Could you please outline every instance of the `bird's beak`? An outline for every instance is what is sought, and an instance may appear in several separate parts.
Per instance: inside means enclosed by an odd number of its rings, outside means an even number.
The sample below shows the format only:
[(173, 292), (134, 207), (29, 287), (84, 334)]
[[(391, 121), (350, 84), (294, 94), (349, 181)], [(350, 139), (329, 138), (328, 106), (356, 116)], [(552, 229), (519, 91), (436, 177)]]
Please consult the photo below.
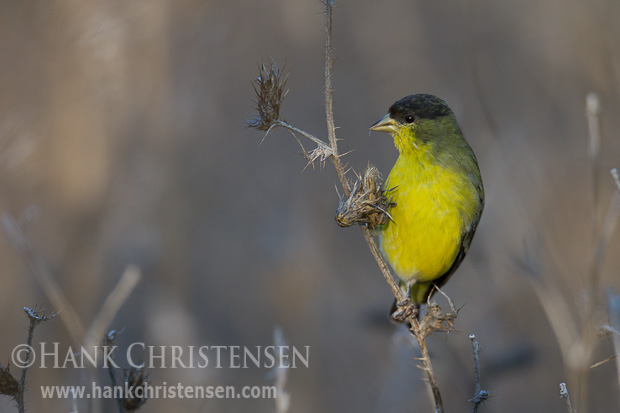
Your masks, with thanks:
[(397, 128), (397, 122), (391, 118), (389, 113), (382, 118), (371, 126), (369, 129), (371, 131), (379, 131), (383, 132), (392, 133), (396, 132)]

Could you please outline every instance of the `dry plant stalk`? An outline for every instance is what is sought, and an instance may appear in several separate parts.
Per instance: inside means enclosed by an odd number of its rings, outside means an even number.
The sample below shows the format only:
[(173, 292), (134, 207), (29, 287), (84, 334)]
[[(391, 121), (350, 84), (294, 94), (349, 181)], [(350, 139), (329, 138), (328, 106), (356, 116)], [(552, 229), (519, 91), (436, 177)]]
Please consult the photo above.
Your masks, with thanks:
[(6, 237), (16, 251), (20, 253), (33, 276), (43, 289), (53, 307), (58, 310), (62, 310), (60, 318), (70, 335), (75, 345), (81, 345), (86, 334), (86, 330), (79, 316), (76, 311), (67, 299), (62, 289), (45, 262), (32, 245), (22, 230), (17, 220), (9, 214), (3, 214), (0, 218), (0, 225)]
[(309, 152), (300, 144), (309, 165), (322, 164), (329, 158), (333, 163), (344, 194), (341, 199), (336, 218), (337, 222), (343, 226), (358, 224), (373, 256), (399, 305), (404, 309), (413, 334), (419, 346), (421, 354), (419, 367), (425, 372), (435, 411), (439, 413), (444, 412), (443, 404), (433, 369), (425, 339), (432, 331), (449, 331), (452, 327), (456, 310), (444, 315), (437, 304), (429, 304), (427, 312), (421, 321), (407, 309), (412, 305), (392, 274), (374, 239), (374, 226), (387, 222), (390, 217), (387, 212), (392, 204), (389, 198), (389, 190), (383, 189), (381, 176), (376, 168), (369, 166), (363, 174), (358, 174), (356, 182), (352, 183), (347, 179), (345, 166), (341, 162), (341, 155), (338, 150), (333, 111), (333, 102), (332, 71), (333, 67), (332, 26), (333, 0), (324, 0), (325, 10), (325, 77), (324, 92), (328, 139), (325, 141), (286, 122), (280, 114), (282, 101), (287, 93), (285, 86), (287, 78), (273, 61), (259, 66), (259, 75), (253, 84), (256, 94), (256, 115), (248, 121), (248, 126), (265, 132), (266, 137), (275, 127), (282, 127), (313, 142), (317, 146)]
[[(276, 397), (275, 401), (276, 413), (287, 413), (290, 409), (290, 404), (291, 396), (289, 392), (287, 392), (285, 388), (287, 383), (289, 369), (285, 367), (285, 363), (282, 352), (283, 351), (279, 350), (276, 355), (277, 359), (277, 363), (274, 367), (276, 392)], [(274, 345), (276, 349), (281, 349), (287, 344), (284, 337), (282, 330), (279, 326), (274, 329)]]
[[(122, 369), (124, 381), (122, 387), (133, 390), (116, 398), (117, 407), (120, 413), (133, 412), (141, 408), (147, 402), (146, 387), (148, 384), (148, 376), (145, 372), (145, 367), (143, 364), (138, 366), (133, 366), (127, 369)], [(110, 347), (114, 345), (115, 340), (122, 331), (110, 330), (104, 337), (101, 345)], [(116, 368), (113, 363), (108, 363), (108, 372), (113, 388), (117, 388)], [(141, 388), (140, 393), (134, 390)]]
[[(586, 98), (586, 115), (588, 127), (589, 154), (592, 172), (593, 226), (593, 245), (588, 272), (585, 277), (586, 285), (586, 305), (581, 307), (583, 314), (573, 314), (573, 306), (555, 285), (553, 279), (544, 276), (536, 251), (540, 249), (537, 245), (531, 245), (525, 253), (524, 268), (535, 284), (535, 291), (550, 323), (559, 346), (568, 375), (568, 381), (572, 388), (577, 411), (587, 411), (588, 380), (590, 369), (612, 359), (612, 358), (593, 364), (592, 360), (597, 341), (597, 332), (600, 326), (599, 308), (603, 293), (601, 285), (601, 267), (620, 214), (620, 180), (615, 169), (610, 172), (619, 192), (613, 196), (601, 220), (599, 216), (600, 209), (600, 198), (598, 188), (598, 176), (601, 142), (600, 122), (601, 104), (596, 94), (590, 93)], [(568, 393), (565, 394), (568, 402)]]
[[(600, 120), (601, 108), (600, 100), (597, 94), (591, 92), (586, 97), (586, 115), (588, 126), (589, 153), (591, 170), (593, 205), (595, 209), (595, 214), (598, 214), (599, 194), (598, 185), (600, 158), (601, 136), (601, 124)], [(598, 223), (598, 216), (595, 216), (595, 222)]]
[[(612, 334), (612, 339), (615, 355), (607, 360), (610, 361), (615, 360), (618, 379), (618, 385), (620, 390), (620, 312), (620, 295), (608, 289), (607, 294), (607, 302), (609, 317), (609, 325), (603, 326), (608, 331)], [(619, 181), (618, 186), (620, 192), (620, 183)]]
[[(571, 343), (572, 354), (564, 355), (565, 359), (571, 357), (568, 365), (571, 370), (572, 385), (576, 387), (576, 405), (578, 411), (586, 411), (587, 402), (590, 366), (597, 341), (597, 332), (600, 322), (597, 318), (599, 305), (602, 298), (601, 275), (601, 268), (620, 213), (620, 197), (617, 193), (611, 199), (602, 220), (599, 218), (600, 202), (598, 175), (600, 160), (600, 152), (602, 144), (600, 115), (603, 110), (598, 96), (594, 93), (589, 93), (586, 97), (586, 115), (588, 126), (589, 154), (592, 171), (593, 227), (593, 247), (589, 272), (587, 276), (588, 286), (585, 319), (578, 335)], [(613, 168), (610, 173), (615, 180)]]
[(27, 373), (31, 363), (30, 362), (32, 348), (32, 343), (35, 329), (40, 323), (49, 321), (55, 317), (58, 313), (53, 313), (46, 315), (39, 311), (28, 307), (22, 307), (29, 320), (28, 334), (26, 342), (26, 353), (22, 360), (23, 365), (19, 381), (16, 380), (9, 371), (9, 367), (4, 368), (0, 365), (0, 393), (8, 395), (14, 399), (20, 413), (25, 413), (25, 403), (24, 396)]
[[(108, 327), (136, 287), (141, 277), (141, 271), (136, 267), (131, 265), (126, 268), (119, 281), (106, 298), (102, 306), (91, 324), (90, 328), (86, 329), (81, 317), (66, 296), (51, 270), (27, 237), (16, 219), (9, 214), (3, 214), (0, 218), (0, 227), (15, 250), (20, 253), (30, 271), (45, 293), (53, 307), (58, 311), (52, 315), (60, 314), (60, 318), (70, 335), (75, 345), (91, 349), (98, 344)], [(90, 399), (90, 411), (97, 413), (101, 411), (101, 407), (96, 399)], [(94, 383), (95, 380), (95, 371), (90, 365), (87, 373)]]
[(98, 345), (112, 321), (120, 310), (122, 306), (127, 300), (137, 285), (141, 277), (141, 271), (135, 266), (131, 265), (126, 268), (119, 281), (107, 297), (87, 333), (85, 340), (85, 347), (90, 351)]

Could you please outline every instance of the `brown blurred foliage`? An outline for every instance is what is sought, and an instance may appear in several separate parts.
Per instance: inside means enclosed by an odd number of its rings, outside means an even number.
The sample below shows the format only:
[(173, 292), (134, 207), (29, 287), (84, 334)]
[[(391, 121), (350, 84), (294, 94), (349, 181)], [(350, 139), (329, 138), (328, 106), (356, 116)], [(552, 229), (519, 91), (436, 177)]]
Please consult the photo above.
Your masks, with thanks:
[[(290, 345), (311, 346), (311, 367), (288, 371), (291, 411), (428, 411), (428, 401), (408, 335), (386, 321), (391, 295), (357, 230), (339, 228), (332, 220), (338, 201), (332, 169), (301, 172), (306, 164), (289, 132), (275, 131), (261, 144), (261, 134), (244, 126), (251, 113), (256, 64), (268, 56), (287, 64), (289, 93), (281, 110), (289, 122), (318, 136), (324, 135), (323, 86), (323, 16), (320, 2), (304, 0), (243, 1), (152, 0), (4, 2), (0, 20), (0, 212), (16, 216), (86, 325), (91, 321), (128, 264), (138, 264), (144, 276), (111, 327), (120, 330), (119, 346), (138, 341), (154, 345), (271, 345), (274, 326), (280, 325)], [(335, 16), (335, 114), (342, 151), (356, 150), (343, 159), (360, 171), (370, 160), (386, 176), (397, 154), (388, 138), (366, 132), (395, 100), (412, 93), (433, 93), (449, 102), (480, 162), (488, 203), (467, 259), (444, 290), (461, 309), (455, 327), (463, 333), (438, 334), (429, 344), (447, 411), (467, 411), (473, 392), (473, 365), (468, 335), (474, 332), (481, 345), (482, 384), (492, 393), (486, 411), (517, 412), (565, 412), (557, 387), (567, 376), (558, 344), (531, 282), (521, 267), (526, 241), (534, 239), (541, 272), (566, 299), (575, 318), (580, 318), (595, 241), (593, 223), (600, 222), (615, 190), (608, 169), (620, 166), (620, 88), (620, 5), (612, 0), (574, 1), (338, 1)], [(1, 237), (0, 360), (25, 339), (22, 306), (37, 304), (57, 312), (6, 239)], [(149, 381), (209, 385), (264, 385), (273, 383), (264, 370), (204, 369), (150, 370)], [(273, 400), (219, 400), (149, 399), (143, 411), (274, 411)], [(41, 401), (38, 385), (84, 383), (83, 371), (35, 369), (29, 372), (27, 401), (30, 411), (70, 411), (69, 400)], [(618, 410), (618, 375), (612, 362), (591, 370), (589, 412)], [(584, 97), (595, 91), (601, 100), (601, 155), (593, 169), (589, 158)], [(601, 265), (601, 285), (619, 289), (620, 239), (616, 231)], [(35, 341), (71, 343), (65, 327), (57, 320), (37, 328)], [(596, 362), (614, 354), (609, 338), (603, 337), (593, 357)], [(9, 398), (1, 398), (0, 410), (12, 410)], [(605, 320), (602, 294), (599, 320)]]

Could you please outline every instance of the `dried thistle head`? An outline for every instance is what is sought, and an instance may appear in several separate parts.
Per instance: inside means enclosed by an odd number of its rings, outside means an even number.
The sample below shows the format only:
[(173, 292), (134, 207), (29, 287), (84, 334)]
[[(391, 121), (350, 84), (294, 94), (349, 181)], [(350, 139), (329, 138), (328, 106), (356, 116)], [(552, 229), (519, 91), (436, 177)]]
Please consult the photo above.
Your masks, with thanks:
[(433, 302), (434, 303), (428, 303), (426, 312), (420, 323), (420, 331), (424, 338), (434, 332), (447, 332), (454, 331), (454, 322), (457, 316), (457, 311), (451, 311), (444, 314), (437, 303)]
[(347, 199), (341, 198), (340, 203), (336, 212), (336, 221), (340, 226), (345, 227), (351, 226), (355, 224), (368, 225), (372, 227), (384, 225), (390, 220), (389, 209), (395, 205), (388, 196), (393, 189), (383, 190), (383, 178), (377, 168), (369, 163), (362, 176), (356, 173), (357, 177), (350, 194)]
[(13, 376), (10, 372), (9, 367), (4, 367), (0, 363), (0, 393), (9, 396), (14, 397), (18, 394), (19, 386), (18, 382)]
[(253, 86), (256, 96), (256, 114), (247, 122), (249, 127), (255, 128), (263, 131), (267, 131), (273, 126), (275, 122), (282, 119), (280, 115), (280, 108), (283, 100), (287, 93), (286, 86), (288, 75), (284, 75), (277, 64), (271, 60), (266, 64), (259, 65), (259, 75), (253, 82)]
[(435, 285), (433, 288), (445, 298), (449, 307), (449, 311), (444, 314), (438, 304), (430, 301), (432, 293), (427, 300), (427, 310), (425, 315), (419, 323), (419, 332), (424, 339), (433, 332), (450, 332), (455, 330), (454, 326), (454, 322), (457, 317), (458, 312), (449, 296), (445, 294), (442, 290)]
[(134, 397), (126, 397), (123, 401), (123, 406), (126, 411), (131, 412), (137, 410), (146, 403), (146, 392), (147, 376), (144, 371), (144, 366), (140, 367), (133, 367), (127, 370), (124, 370), (125, 382), (127, 384), (127, 388), (132, 389), (141, 388), (142, 390), (140, 395), (145, 397), (138, 397), (135, 392), (132, 392)]

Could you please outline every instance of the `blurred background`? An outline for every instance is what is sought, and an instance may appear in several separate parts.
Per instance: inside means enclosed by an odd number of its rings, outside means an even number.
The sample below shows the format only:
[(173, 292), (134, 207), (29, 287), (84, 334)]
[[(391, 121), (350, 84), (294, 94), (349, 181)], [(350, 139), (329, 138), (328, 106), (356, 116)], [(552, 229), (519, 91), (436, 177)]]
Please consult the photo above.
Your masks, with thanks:
[[(386, 320), (392, 297), (357, 228), (340, 229), (332, 219), (338, 203), (333, 167), (306, 169), (299, 145), (287, 131), (275, 130), (267, 137), (244, 126), (253, 109), (251, 80), (257, 75), (257, 63), (272, 57), (290, 73), (283, 113), (287, 121), (322, 138), (326, 136), (323, 97), (323, 5), (315, 0), (223, 1), (174, 0), (99, 1), (4, 2), (0, 23), (0, 212), (15, 219), (85, 326), (89, 327), (129, 263), (138, 265), (144, 275), (109, 327), (123, 331), (116, 344), (265, 346), (273, 344), (274, 327), (280, 326), (289, 345), (310, 346), (310, 367), (289, 370), (287, 386), (293, 412), (340, 411), (431, 411), (421, 371), (415, 367), (417, 352), (406, 332)], [(469, 334), (475, 333), (481, 345), (482, 385), (493, 395), (479, 411), (524, 412), (566, 412), (558, 384), (572, 379), (566, 340), (580, 336), (590, 307), (595, 331), (608, 320), (604, 290), (620, 290), (620, 236), (611, 231), (605, 255), (593, 264), (594, 249), (600, 237), (606, 212), (617, 191), (608, 170), (620, 166), (620, 25), (620, 4), (611, 0), (575, 1), (391, 1), (339, 0), (335, 10), (335, 118), (346, 162), (357, 170), (372, 161), (386, 176), (397, 155), (389, 136), (366, 131), (398, 99), (412, 93), (433, 93), (449, 102), (479, 160), (487, 196), (486, 208), (468, 257), (444, 289), (460, 310), (455, 332), (435, 334), (428, 342), (447, 411), (469, 411), (475, 385)], [(25, 341), (27, 321), (22, 306), (56, 310), (22, 254), (1, 234), (0, 359), (5, 364), (15, 346)], [(213, 385), (273, 385), (271, 371), (204, 368), (150, 370), (150, 382)], [(274, 400), (149, 399), (143, 412), (275, 411)], [(71, 412), (71, 400), (41, 400), (40, 384), (85, 384), (84, 372), (73, 369), (32, 369), (28, 376), (27, 405), (30, 411)], [(588, 412), (618, 411), (617, 365), (612, 361), (588, 371), (589, 390), (571, 396), (584, 402)], [(600, 99), (600, 156), (591, 156), (585, 101), (591, 91)], [(35, 341), (75, 344), (60, 318), (37, 327)], [(599, 334), (585, 360), (592, 364), (615, 354), (610, 336)], [(16, 411), (10, 398), (1, 397), (0, 412)], [(106, 371), (99, 372), (99, 384), (109, 384)], [(92, 405), (79, 401), (80, 411), (92, 411)], [(115, 411), (111, 401), (105, 401), (102, 411)], [(601, 281), (592, 289), (592, 272)]]

